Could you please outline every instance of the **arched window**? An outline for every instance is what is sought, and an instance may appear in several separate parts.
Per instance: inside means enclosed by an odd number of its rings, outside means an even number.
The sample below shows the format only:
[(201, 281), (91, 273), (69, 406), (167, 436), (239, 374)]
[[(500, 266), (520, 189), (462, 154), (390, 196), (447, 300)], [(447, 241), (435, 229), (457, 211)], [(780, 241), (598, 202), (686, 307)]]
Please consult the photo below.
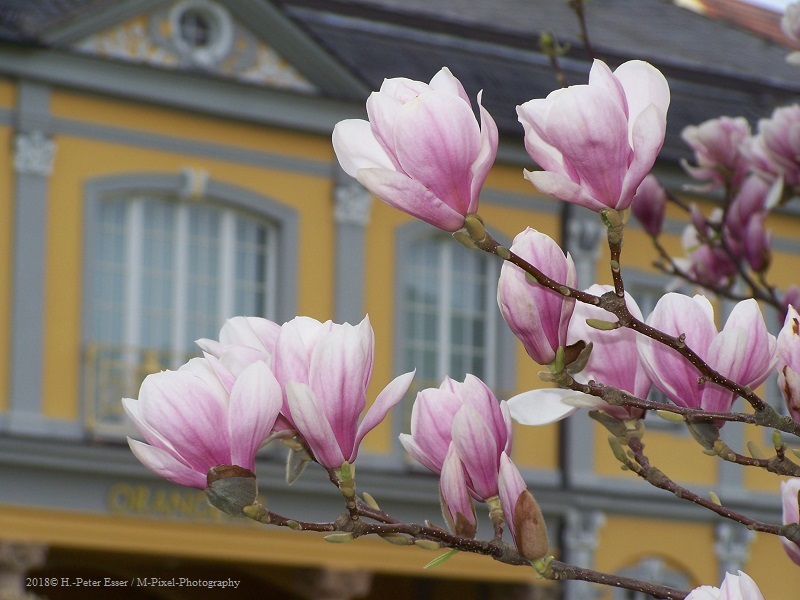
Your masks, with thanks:
[[(194, 341), (202, 337), (215, 338), (226, 318), (239, 314), (282, 320), (288, 315), (278, 307), (287, 300), (282, 290), (288, 275), (280, 268), (287, 241), (286, 221), (263, 210), (264, 199), (242, 197), (236, 203), (214, 194), (189, 198), (174, 190), (142, 185), (144, 189), (101, 192), (91, 195), (87, 232), (85, 339), (85, 361), (84, 380), (87, 425), (97, 435), (125, 433), (128, 426), (119, 402), (121, 396), (135, 397), (144, 375), (163, 369), (173, 369), (200, 353)], [(236, 189), (219, 185), (217, 191), (226, 190), (236, 196)]]
[[(670, 565), (660, 557), (644, 557), (636, 564), (619, 572), (620, 575), (679, 589), (687, 589), (691, 587), (691, 579), (688, 574)], [(648, 600), (654, 597), (645, 593), (615, 587), (612, 592), (614, 600)]]

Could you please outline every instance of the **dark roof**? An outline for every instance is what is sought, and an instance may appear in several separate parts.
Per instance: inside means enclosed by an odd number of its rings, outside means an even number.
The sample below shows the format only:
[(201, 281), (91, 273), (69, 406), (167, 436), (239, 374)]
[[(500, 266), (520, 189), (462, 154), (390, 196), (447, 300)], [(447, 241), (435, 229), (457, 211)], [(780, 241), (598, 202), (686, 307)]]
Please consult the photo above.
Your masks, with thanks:
[[(540, 32), (553, 31), (561, 42), (572, 48), (561, 61), (570, 83), (584, 83), (589, 66), (588, 56), (580, 40), (578, 21), (564, 0), (494, 0), (490, 2), (462, 0), (280, 0), (284, 10), (372, 89), (377, 89), (385, 77), (403, 76), (426, 81), (443, 66), (448, 66), (472, 95), (483, 89), (485, 106), (491, 111), (503, 133), (519, 136), (521, 129), (516, 120), (515, 106), (529, 99), (546, 95), (557, 86), (547, 59), (536, 50)], [(646, 59), (662, 70), (669, 79), (673, 96), (663, 157), (673, 159), (689, 155), (679, 135), (684, 127), (720, 115), (745, 116), (752, 122), (769, 114), (774, 107), (800, 98), (800, 70), (786, 63), (787, 48), (756, 34), (684, 9), (666, 0), (592, 0), (586, 4), (590, 37), (597, 55), (613, 67), (629, 59)]]
[[(570, 83), (585, 83), (590, 61), (581, 39), (578, 22), (565, 0), (271, 0), (369, 89), (377, 89), (384, 78), (402, 76), (426, 81), (443, 66), (448, 66), (473, 96), (483, 88), (485, 106), (492, 112), (503, 134), (519, 138), (521, 129), (516, 119), (515, 106), (529, 99), (546, 95), (558, 85), (547, 59), (537, 49), (539, 33), (549, 31), (570, 48), (561, 62)], [(586, 3), (590, 37), (596, 53), (613, 67), (629, 59), (646, 59), (664, 72), (670, 82), (673, 96), (663, 157), (674, 160), (689, 154), (679, 135), (683, 127), (722, 115), (747, 117), (751, 122), (768, 115), (774, 107), (800, 98), (800, 70), (784, 61), (787, 49), (764, 35), (681, 8), (669, 0), (592, 0)], [(0, 0), (0, 39), (14, 42), (43, 43), (44, 35), (91, 12), (121, 4), (116, 0)], [(774, 29), (776, 16), (739, 6), (739, 11), (746, 19), (756, 15)], [(735, 0), (704, 0), (712, 17), (714, 5)]]
[(43, 32), (65, 20), (72, 20), (89, 13), (114, 4), (116, 0), (0, 0), (0, 39), (9, 41), (35, 43), (39, 43)]

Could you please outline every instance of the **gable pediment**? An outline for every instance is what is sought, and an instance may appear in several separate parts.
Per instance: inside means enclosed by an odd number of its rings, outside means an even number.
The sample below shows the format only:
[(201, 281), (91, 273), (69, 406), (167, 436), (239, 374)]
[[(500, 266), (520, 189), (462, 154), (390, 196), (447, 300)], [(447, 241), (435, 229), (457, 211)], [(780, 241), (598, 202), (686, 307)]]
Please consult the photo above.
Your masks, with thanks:
[(362, 99), (371, 91), (353, 71), (342, 63), (271, 0), (118, 0), (90, 15), (73, 13), (72, 19), (60, 20), (55, 27), (47, 27), (42, 42), (111, 59), (150, 65), (164, 69), (207, 73), (223, 78), (310, 95), (320, 95), (341, 98)]
[(147, 12), (139, 14), (75, 40), (69, 45), (73, 50), (115, 60), (147, 64), (166, 69), (202, 71), (213, 75), (266, 86), (310, 94), (318, 93), (320, 89), (265, 40), (256, 35), (231, 14), (224, 3), (207, 0), (178, 0), (164, 3)]

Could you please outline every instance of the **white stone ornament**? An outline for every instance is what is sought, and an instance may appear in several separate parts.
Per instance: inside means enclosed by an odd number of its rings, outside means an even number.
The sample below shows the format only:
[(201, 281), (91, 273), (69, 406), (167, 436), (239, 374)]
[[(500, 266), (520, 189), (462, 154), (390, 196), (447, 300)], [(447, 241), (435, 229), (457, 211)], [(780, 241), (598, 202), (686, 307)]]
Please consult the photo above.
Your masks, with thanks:
[(17, 173), (47, 176), (52, 174), (56, 148), (55, 141), (45, 136), (43, 132), (38, 131), (20, 133), (16, 135), (14, 145), (14, 168)]

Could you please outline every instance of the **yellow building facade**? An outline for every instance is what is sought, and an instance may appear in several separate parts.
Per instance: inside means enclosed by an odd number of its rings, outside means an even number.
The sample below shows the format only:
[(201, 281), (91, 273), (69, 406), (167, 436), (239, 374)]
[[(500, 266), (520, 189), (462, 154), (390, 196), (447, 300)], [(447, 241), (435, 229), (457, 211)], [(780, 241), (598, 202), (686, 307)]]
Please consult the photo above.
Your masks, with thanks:
[[(185, 1), (122, 3), (47, 30), (47, 44), (7, 43), (0, 50), (0, 263), (0, 471), (0, 571), (17, 574), (22, 590), (53, 598), (87, 598), (83, 582), (117, 583), (130, 598), (194, 598), (198, 589), (157, 584), (183, 578), (241, 581), (237, 592), (280, 598), (506, 598), (590, 598), (585, 584), (558, 586), (535, 581), (534, 572), (462, 553), (432, 570), (422, 568), (437, 555), (368, 538), (333, 547), (318, 536), (229, 519), (208, 506), (202, 494), (158, 480), (135, 460), (124, 439), (136, 433), (126, 421), (118, 399), (135, 395), (145, 373), (176, 367), (196, 352), (192, 340), (215, 335), (226, 317), (251, 313), (283, 322), (297, 315), (355, 323), (368, 313), (375, 332), (375, 364), (370, 399), (395, 375), (417, 367), (416, 389), (438, 384), (444, 374), (478, 373), (504, 398), (543, 385), (522, 347), (505, 328), (493, 300), (499, 264), (369, 197), (365, 190), (340, 172), (331, 147), (330, 132), (339, 119), (361, 117), (368, 88), (275, 5)], [(790, 599), (800, 580), (776, 540), (731, 526), (622, 472), (607, 447), (606, 433), (581, 414), (562, 424), (535, 429), (516, 427), (514, 457), (546, 514), (554, 553), (562, 559), (604, 571), (639, 576), (684, 588), (720, 582), (723, 570), (746, 569), (769, 599)], [(537, 194), (520, 172), (530, 164), (518, 140), (505, 140), (482, 195), (480, 212), (495, 237), (507, 243), (528, 224), (558, 239), (566, 232), (582, 285), (609, 280), (601, 228), (594, 215), (575, 213), (566, 227), (560, 205)], [(684, 430), (656, 423), (644, 439), (656, 465), (701, 494), (713, 489), (733, 506), (773, 522), (781, 520), (776, 481), (706, 457)], [(409, 463), (396, 440), (406, 430), (410, 400), (366, 438), (358, 465), (358, 489), (370, 492), (388, 511), (410, 521), (439, 520), (437, 479)], [(284, 483), (282, 450), (269, 447), (258, 461), (259, 482), (271, 510), (303, 520), (331, 521), (343, 508), (337, 492), (314, 465), (290, 488)], [(633, 225), (626, 238), (623, 267), (635, 295), (663, 292), (664, 282), (651, 267), (654, 255), (643, 232)], [(799, 216), (785, 212), (774, 218), (775, 268), (783, 285), (800, 271)], [(678, 254), (684, 218), (676, 212), (668, 217), (666, 244)], [(684, 179), (672, 165), (659, 171), (675, 187)], [(742, 449), (745, 434), (731, 426), (729, 444)], [(600, 589), (598, 598), (640, 598)], [(754, 440), (768, 449), (769, 431)], [(777, 403), (776, 389), (764, 391)]]

